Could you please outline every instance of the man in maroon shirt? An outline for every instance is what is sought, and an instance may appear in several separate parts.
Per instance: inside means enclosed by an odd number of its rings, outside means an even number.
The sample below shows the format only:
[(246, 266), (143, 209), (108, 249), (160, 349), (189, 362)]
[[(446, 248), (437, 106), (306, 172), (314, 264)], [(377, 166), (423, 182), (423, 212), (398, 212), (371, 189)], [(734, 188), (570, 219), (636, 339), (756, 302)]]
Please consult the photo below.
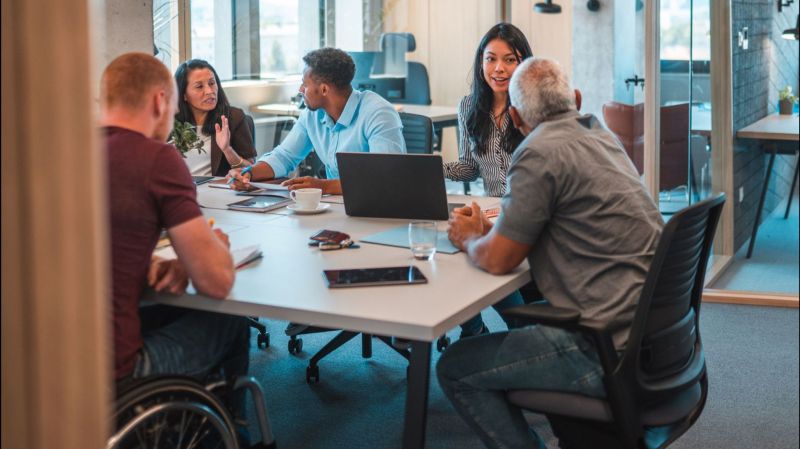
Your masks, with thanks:
[[(219, 367), (228, 378), (247, 374), (250, 329), (245, 318), (162, 306), (146, 307), (141, 314), (138, 302), (147, 285), (159, 291), (182, 295), (190, 279), (198, 293), (223, 300), (231, 289), (235, 275), (226, 235), (218, 230), (213, 230), (203, 217), (196, 201), (196, 191), (187, 167), (174, 147), (164, 143), (172, 127), (177, 104), (175, 83), (167, 68), (154, 57), (143, 53), (129, 53), (114, 59), (102, 75), (102, 123), (105, 133), (108, 164), (113, 282), (113, 306), (115, 373), (117, 380), (160, 374), (183, 374), (202, 378)], [(153, 257), (153, 251), (163, 227), (167, 230), (178, 259), (166, 260)]]

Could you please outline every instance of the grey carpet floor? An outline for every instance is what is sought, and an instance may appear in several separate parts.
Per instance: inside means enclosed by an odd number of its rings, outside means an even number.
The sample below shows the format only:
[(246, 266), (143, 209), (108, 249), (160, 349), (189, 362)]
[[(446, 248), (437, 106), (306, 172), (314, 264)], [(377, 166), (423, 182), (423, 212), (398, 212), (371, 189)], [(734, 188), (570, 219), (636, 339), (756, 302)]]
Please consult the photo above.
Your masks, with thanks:
[[(308, 385), (305, 380), (305, 368), (312, 353), (334, 335), (330, 333), (303, 336), (305, 350), (298, 356), (289, 355), (286, 348), (288, 340), (283, 334), (284, 322), (266, 321), (271, 334), (271, 347), (265, 350), (256, 349), (254, 332), (251, 371), (264, 387), (274, 433), (281, 449), (395, 448), (400, 446), (405, 395), (405, 361), (375, 339), (372, 359), (362, 359), (360, 355), (360, 339), (355, 339), (320, 363), (320, 384)], [(798, 436), (798, 309), (788, 309), (708, 304), (703, 306), (701, 317), (701, 333), (704, 341), (710, 380), (710, 396), (705, 410), (694, 427), (671, 447), (680, 448), (770, 449), (797, 448), (800, 443)], [(478, 439), (453, 410), (433, 376), (431, 381), (426, 447), (469, 449), (483, 447)], [(558, 447), (542, 417), (530, 415), (529, 420), (551, 448)], [(499, 318), (493, 311), (486, 311), (483, 315), (490, 328), (496, 330), (504, 328)], [(440, 355), (434, 351), (433, 364)], [(456, 330), (448, 334), (456, 339)]]

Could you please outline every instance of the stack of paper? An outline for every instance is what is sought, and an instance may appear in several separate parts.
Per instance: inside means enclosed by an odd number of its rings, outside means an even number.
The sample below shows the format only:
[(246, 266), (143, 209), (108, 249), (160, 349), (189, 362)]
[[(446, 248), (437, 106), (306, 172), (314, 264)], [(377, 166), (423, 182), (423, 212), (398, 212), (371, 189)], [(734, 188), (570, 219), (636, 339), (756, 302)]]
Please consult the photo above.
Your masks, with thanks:
[(231, 250), (231, 254), (233, 259), (235, 268), (238, 269), (262, 257), (262, 252), (259, 245), (253, 245), (244, 247)]

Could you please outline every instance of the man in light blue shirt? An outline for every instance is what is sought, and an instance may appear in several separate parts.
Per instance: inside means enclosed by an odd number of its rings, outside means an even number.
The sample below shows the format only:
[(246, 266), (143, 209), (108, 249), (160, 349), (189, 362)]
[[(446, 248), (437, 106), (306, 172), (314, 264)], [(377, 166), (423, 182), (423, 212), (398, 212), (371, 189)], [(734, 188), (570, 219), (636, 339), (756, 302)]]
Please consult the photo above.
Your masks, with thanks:
[(309, 53), (302, 58), (306, 64), (300, 89), (307, 107), (285, 140), (271, 152), (261, 157), (249, 172), (242, 176), (239, 169), (229, 171), (229, 177), (235, 178), (234, 189), (244, 189), (250, 180), (259, 181), (285, 176), (295, 169), (313, 149), (325, 165), (328, 179), (301, 177), (284, 182), (291, 190), (310, 187), (322, 189), (324, 194), (342, 194), (335, 152), (348, 152), (406, 153), (406, 149), (399, 115), (393, 106), (380, 96), (370, 91), (354, 91), (350, 84), (355, 74), (355, 65), (351, 57), (342, 50), (331, 48), (323, 48)]

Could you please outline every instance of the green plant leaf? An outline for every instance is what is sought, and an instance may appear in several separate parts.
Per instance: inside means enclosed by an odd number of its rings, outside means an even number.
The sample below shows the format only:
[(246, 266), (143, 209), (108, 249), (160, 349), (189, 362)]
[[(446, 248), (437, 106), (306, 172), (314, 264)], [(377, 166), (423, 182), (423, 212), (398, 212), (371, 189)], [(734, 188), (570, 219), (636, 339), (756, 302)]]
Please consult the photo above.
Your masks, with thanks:
[(193, 150), (197, 150), (201, 152), (205, 152), (202, 141), (196, 133), (196, 128), (193, 124), (186, 122), (175, 121), (173, 128), (167, 141), (176, 147), (184, 158), (186, 153)]

